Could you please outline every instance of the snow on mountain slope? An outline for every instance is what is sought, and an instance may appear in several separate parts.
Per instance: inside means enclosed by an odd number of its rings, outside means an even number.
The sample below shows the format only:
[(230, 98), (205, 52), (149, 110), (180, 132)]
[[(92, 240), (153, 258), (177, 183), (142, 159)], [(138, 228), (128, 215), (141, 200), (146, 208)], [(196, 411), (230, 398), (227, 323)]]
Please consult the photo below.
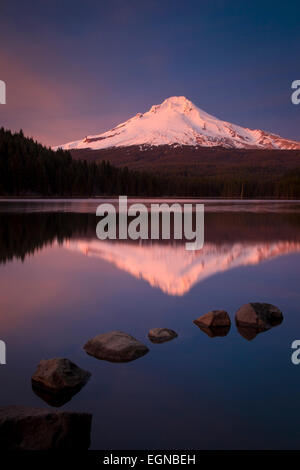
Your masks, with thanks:
[(54, 148), (73, 149), (79, 149), (88, 148), (96, 150), (111, 147), (118, 147), (140, 145), (156, 146), (161, 145), (185, 145), (210, 147), (221, 146), (229, 148), (286, 149), (284, 150), (300, 149), (300, 142), (289, 140), (261, 130), (253, 130), (229, 123), (208, 114), (196, 106), (184, 96), (169, 98), (159, 105), (152, 106), (150, 110), (143, 114), (139, 113), (127, 121), (106, 132), (99, 135), (88, 136), (81, 140), (62, 145)]

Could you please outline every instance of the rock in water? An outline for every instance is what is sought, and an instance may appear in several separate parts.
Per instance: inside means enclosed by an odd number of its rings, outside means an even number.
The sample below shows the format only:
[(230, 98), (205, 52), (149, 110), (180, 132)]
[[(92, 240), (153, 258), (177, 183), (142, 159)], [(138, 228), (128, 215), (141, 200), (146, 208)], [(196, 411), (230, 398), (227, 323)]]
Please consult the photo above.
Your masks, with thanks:
[(66, 358), (54, 358), (47, 360), (41, 360), (36, 371), (32, 377), (32, 387), (34, 392), (47, 403), (52, 406), (61, 406), (70, 400), (87, 382), (91, 376), (90, 372), (84, 370), (80, 368), (75, 364)]
[(213, 310), (201, 316), (195, 320), (194, 321), (195, 324), (200, 327), (206, 328), (225, 327), (229, 327), (229, 329), (231, 325), (231, 321), (230, 318), (228, 314), (225, 310)]
[(240, 335), (244, 338), (249, 341), (252, 341), (258, 334), (263, 332), (267, 330), (259, 330), (258, 328), (249, 326), (241, 326), (237, 325), (237, 329)]
[(32, 383), (32, 389), (35, 394), (45, 402), (49, 405), (53, 407), (60, 407), (64, 405), (72, 399), (74, 395), (78, 393), (80, 389), (76, 389), (68, 391), (55, 392), (51, 391), (47, 391), (46, 389), (40, 388)]
[(111, 331), (111, 332), (100, 334), (91, 339), (84, 345), (84, 349), (88, 354), (97, 358), (98, 359), (106, 360), (112, 362), (129, 362), (145, 355), (149, 350), (146, 346), (130, 335), (121, 331)]
[(235, 316), (237, 326), (242, 326), (255, 328), (259, 331), (265, 331), (279, 324), (283, 321), (283, 315), (281, 311), (275, 306), (271, 304), (265, 303), (248, 303), (239, 308)]
[(34, 408), (18, 406), (12, 406), (8, 407), (0, 407), (0, 450), (50, 450), (54, 449), (71, 450), (87, 450), (90, 445), (90, 436), (92, 415), (87, 413), (53, 411), (48, 409)]
[(235, 318), (238, 332), (246, 339), (249, 341), (253, 340), (258, 334), (266, 331), (280, 324), (283, 320), (283, 314), (276, 306), (266, 303), (249, 303), (242, 306), (236, 313)]
[(148, 336), (151, 342), (156, 343), (161, 343), (169, 341), (177, 337), (178, 337), (178, 335), (174, 330), (166, 328), (154, 328), (149, 331)]
[(81, 387), (89, 380), (91, 373), (80, 368), (76, 364), (65, 358), (52, 358), (54, 359), (42, 360), (38, 364), (36, 372), (32, 375), (32, 381), (35, 385), (53, 392), (66, 391), (66, 390)]
[(228, 334), (230, 330), (230, 326), (226, 326), (206, 327), (202, 327), (204, 326), (197, 325), (201, 331), (208, 335), (208, 336), (212, 338), (217, 337), (224, 337)]

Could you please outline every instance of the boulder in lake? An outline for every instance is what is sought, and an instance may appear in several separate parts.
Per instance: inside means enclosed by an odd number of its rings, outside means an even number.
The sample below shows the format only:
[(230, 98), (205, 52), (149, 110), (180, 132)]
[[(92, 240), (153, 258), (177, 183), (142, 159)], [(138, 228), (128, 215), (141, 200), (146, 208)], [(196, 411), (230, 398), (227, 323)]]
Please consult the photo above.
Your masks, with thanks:
[(230, 326), (203, 327), (198, 325), (200, 330), (212, 338), (217, 337), (224, 337), (228, 334), (230, 330)]
[(42, 360), (40, 361), (35, 372), (32, 377), (32, 382), (35, 386), (46, 390), (50, 392), (57, 392), (73, 390), (80, 388), (87, 383), (91, 375), (91, 373), (82, 369), (68, 359), (64, 358), (52, 358), (54, 359)]
[(156, 343), (161, 343), (169, 341), (177, 337), (178, 337), (178, 335), (174, 330), (166, 328), (154, 328), (149, 331), (148, 336), (151, 342)]
[(260, 303), (248, 303), (239, 308), (235, 316), (237, 328), (242, 337), (248, 340), (252, 340), (260, 333), (268, 330), (275, 326), (279, 325), (283, 320), (283, 314), (276, 306), (266, 303)]
[(92, 415), (87, 413), (68, 412), (54, 411), (47, 409), (18, 406), (11, 406), (7, 407), (0, 407), (0, 450), (50, 450), (54, 449), (67, 450), (87, 450), (90, 445), (90, 439)]
[(33, 383), (32, 384), (32, 389), (34, 393), (46, 403), (51, 406), (54, 407), (60, 407), (64, 405), (70, 401), (73, 397), (75, 395), (80, 391), (81, 387), (72, 390), (56, 392), (45, 390), (47, 389), (40, 388)]
[(231, 325), (231, 321), (228, 313), (224, 310), (213, 310), (197, 318), (194, 322), (200, 329), (202, 331), (210, 337), (223, 337), (227, 335), (230, 330)]
[(246, 326), (250, 326), (255, 327), (259, 329), (268, 329), (279, 324), (283, 321), (283, 315), (281, 311), (275, 306), (271, 304), (265, 303), (251, 303), (245, 304), (239, 308), (235, 315), (236, 323), (240, 325)]
[(197, 326), (205, 328), (222, 327), (229, 327), (229, 329), (231, 325), (231, 321), (230, 318), (228, 314), (225, 310), (213, 310), (196, 319), (194, 322)]
[(261, 333), (267, 330), (259, 330), (258, 328), (249, 326), (241, 326), (237, 324), (237, 329), (240, 335), (244, 338), (249, 341), (253, 340), (259, 333)]
[(149, 348), (130, 335), (121, 331), (111, 331), (111, 332), (100, 334), (89, 340), (84, 346), (84, 350), (90, 355), (102, 360), (106, 360), (112, 362), (128, 362), (140, 358), (149, 352)]

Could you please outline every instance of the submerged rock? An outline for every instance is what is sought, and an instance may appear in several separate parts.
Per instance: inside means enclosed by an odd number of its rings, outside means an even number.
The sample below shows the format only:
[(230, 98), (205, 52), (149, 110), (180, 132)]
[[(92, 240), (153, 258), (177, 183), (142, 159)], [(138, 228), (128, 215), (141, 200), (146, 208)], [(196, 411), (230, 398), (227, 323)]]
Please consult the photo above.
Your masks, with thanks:
[(66, 358), (54, 358), (47, 360), (41, 360), (37, 367), (36, 371), (32, 377), (32, 389), (38, 396), (51, 406), (59, 407), (70, 401), (73, 396), (80, 391), (83, 386), (87, 383), (91, 375), (91, 373), (80, 368), (75, 364)]
[(197, 325), (201, 331), (208, 335), (208, 336), (212, 338), (215, 337), (222, 337), (226, 336), (229, 332), (231, 327), (229, 326), (219, 326), (205, 327)]
[(106, 360), (112, 362), (128, 362), (140, 358), (150, 351), (145, 345), (130, 335), (121, 331), (111, 331), (111, 332), (100, 334), (91, 339), (84, 345), (84, 349), (88, 354), (97, 358), (98, 359)]
[(87, 450), (90, 445), (90, 439), (92, 415), (87, 413), (68, 412), (54, 411), (47, 409), (18, 406), (11, 406), (7, 407), (0, 407), (0, 450), (48, 450), (53, 449), (72, 450)]
[(242, 337), (248, 340), (252, 340), (260, 333), (268, 330), (282, 323), (283, 319), (283, 314), (276, 306), (266, 303), (248, 303), (239, 308), (235, 316), (237, 328)]
[(230, 318), (228, 314), (225, 310), (213, 310), (201, 316), (195, 320), (194, 321), (195, 324), (200, 327), (206, 328), (225, 327), (229, 327), (229, 329), (231, 325), (231, 321)]
[(149, 331), (148, 336), (151, 342), (156, 343), (161, 343), (169, 341), (177, 337), (178, 337), (178, 335), (174, 330), (166, 328), (154, 328)]
[(258, 328), (249, 326), (241, 326), (237, 325), (237, 329), (239, 333), (241, 336), (249, 341), (253, 340), (258, 334), (263, 332), (267, 330), (259, 330)]
[(79, 392), (82, 387), (75, 388), (71, 390), (65, 391), (56, 392), (50, 391), (46, 389), (40, 388), (32, 383), (32, 389), (34, 393), (46, 403), (51, 406), (54, 407), (60, 407), (64, 405), (72, 399), (74, 395), (75, 395)]

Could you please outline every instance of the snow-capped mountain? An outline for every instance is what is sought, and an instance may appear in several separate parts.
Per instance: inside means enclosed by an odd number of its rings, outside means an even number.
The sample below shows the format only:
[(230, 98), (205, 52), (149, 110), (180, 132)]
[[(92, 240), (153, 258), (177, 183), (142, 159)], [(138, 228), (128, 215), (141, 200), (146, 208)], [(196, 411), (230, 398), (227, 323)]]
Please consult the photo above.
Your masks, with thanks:
[(123, 147), (139, 145), (153, 146), (166, 145), (182, 145), (212, 147), (221, 146), (228, 148), (248, 148), (289, 150), (300, 149), (300, 142), (289, 140), (262, 130), (251, 130), (219, 119), (207, 113), (196, 106), (184, 96), (168, 98), (159, 105), (152, 106), (150, 110), (143, 114), (139, 113), (127, 121), (102, 134), (87, 136), (81, 140), (68, 143), (54, 148), (73, 149), (82, 149), (87, 148), (96, 150), (112, 147)]

